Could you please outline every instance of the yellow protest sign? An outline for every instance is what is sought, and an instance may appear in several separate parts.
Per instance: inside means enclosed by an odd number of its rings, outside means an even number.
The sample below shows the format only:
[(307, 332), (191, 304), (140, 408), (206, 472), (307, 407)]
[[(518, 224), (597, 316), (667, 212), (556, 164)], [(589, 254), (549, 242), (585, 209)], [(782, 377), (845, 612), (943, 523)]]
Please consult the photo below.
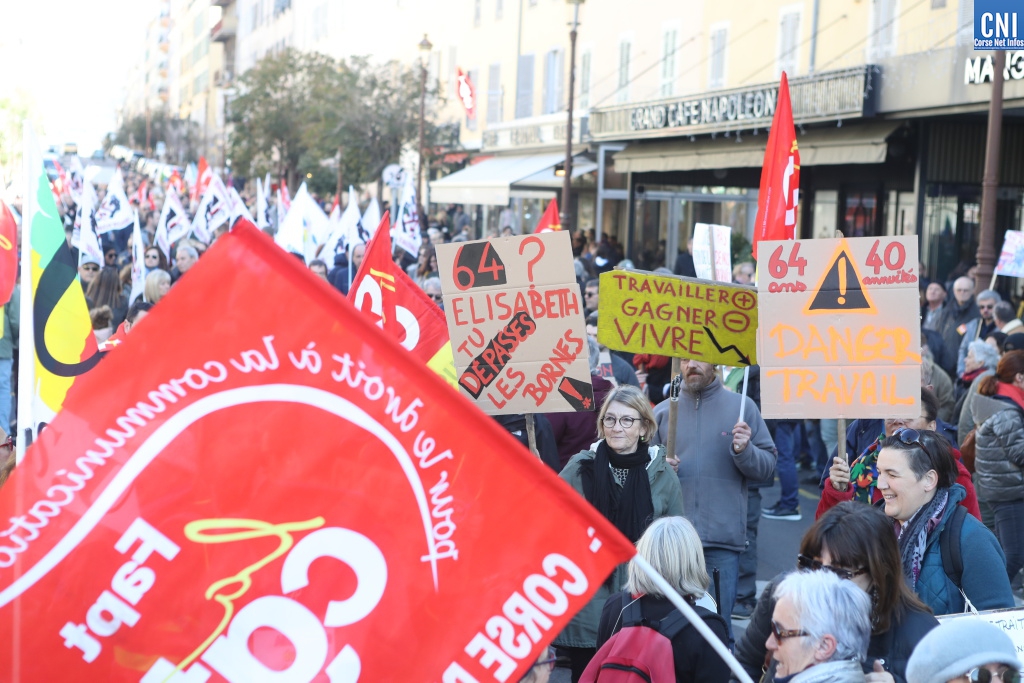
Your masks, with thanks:
[(598, 330), (598, 341), (612, 349), (694, 359), (717, 364), (742, 366), (756, 363), (757, 292), (753, 287), (642, 272), (615, 270), (600, 275)]
[(918, 260), (917, 237), (827, 239), (763, 242), (758, 247), (764, 261), (758, 269), (762, 414), (769, 418), (870, 418), (915, 417), (920, 415), (920, 325), (918, 305)]

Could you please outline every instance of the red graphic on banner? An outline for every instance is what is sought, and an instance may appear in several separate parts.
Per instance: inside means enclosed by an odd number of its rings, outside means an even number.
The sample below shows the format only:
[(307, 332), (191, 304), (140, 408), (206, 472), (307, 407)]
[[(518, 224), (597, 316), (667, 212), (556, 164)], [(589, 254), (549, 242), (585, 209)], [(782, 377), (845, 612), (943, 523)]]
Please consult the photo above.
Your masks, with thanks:
[(18, 230), (16, 220), (4, 201), (0, 200), (0, 306), (9, 301), (17, 279), (18, 270), (17, 235)]
[(794, 125), (787, 75), (783, 71), (778, 94), (778, 101), (769, 135), (761, 174), (757, 216), (755, 222), (753, 246), (753, 256), (758, 259), (758, 243), (763, 240), (794, 240), (799, 196), (800, 160)]
[(0, 493), (0, 639), (6, 644), (0, 679), (9, 683), (48, 681), (454, 681), (517, 680), (616, 566), (636, 552), (623, 536), (504, 431), (253, 226), (241, 223), (225, 236), (96, 369), (82, 378)]

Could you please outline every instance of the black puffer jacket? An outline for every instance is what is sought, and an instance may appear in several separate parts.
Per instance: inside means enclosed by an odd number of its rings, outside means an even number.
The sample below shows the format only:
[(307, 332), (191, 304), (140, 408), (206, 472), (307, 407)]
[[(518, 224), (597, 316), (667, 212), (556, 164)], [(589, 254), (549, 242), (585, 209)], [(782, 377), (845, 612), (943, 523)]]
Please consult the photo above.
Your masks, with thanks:
[(976, 395), (973, 400), (973, 408), (976, 416), (982, 411), (993, 412), (976, 431), (975, 486), (980, 501), (991, 503), (1024, 500), (1024, 428), (1024, 413), (1011, 399), (1001, 396), (988, 396)]

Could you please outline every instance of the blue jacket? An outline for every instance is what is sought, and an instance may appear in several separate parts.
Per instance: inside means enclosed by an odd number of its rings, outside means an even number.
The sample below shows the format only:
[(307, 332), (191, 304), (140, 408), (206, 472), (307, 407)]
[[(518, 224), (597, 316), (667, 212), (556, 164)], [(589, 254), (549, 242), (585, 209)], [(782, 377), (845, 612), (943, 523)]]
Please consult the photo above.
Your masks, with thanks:
[[(962, 589), (978, 611), (1014, 607), (1015, 603), (1006, 571), (1005, 556), (995, 536), (979, 521), (971, 515), (966, 515), (961, 534), (961, 553), (963, 561)], [(957, 483), (950, 490), (948, 502), (940, 525), (929, 535), (919, 577), (915, 589), (919, 597), (938, 615), (961, 613), (966, 609), (963, 597), (953, 582), (946, 574), (942, 562), (940, 536), (956, 506), (966, 495), (965, 489)]]

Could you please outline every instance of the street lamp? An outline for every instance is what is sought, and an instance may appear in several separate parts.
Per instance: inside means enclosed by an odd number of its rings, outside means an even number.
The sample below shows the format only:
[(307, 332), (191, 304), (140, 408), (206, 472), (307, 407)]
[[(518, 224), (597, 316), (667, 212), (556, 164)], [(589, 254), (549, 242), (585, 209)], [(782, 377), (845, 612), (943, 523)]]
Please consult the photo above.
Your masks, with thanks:
[(417, 46), (421, 54), (421, 81), (420, 104), (419, 137), (419, 151), (417, 171), (417, 183), (416, 187), (417, 201), (422, 208), (418, 211), (421, 233), (426, 224), (423, 214), (425, 205), (423, 201), (422, 182), (424, 155), (425, 99), (427, 74), (427, 61), (433, 46), (428, 39), (425, 33), (423, 38)]
[(561, 222), (563, 229), (572, 231), (572, 226), (570, 222), (570, 202), (572, 167), (573, 115), (574, 101), (575, 59), (579, 9), (585, 0), (566, 0), (567, 4), (573, 5), (573, 18), (570, 33), (569, 81), (567, 115), (566, 140), (566, 156), (564, 164), (564, 170), (562, 194), (562, 212)]

